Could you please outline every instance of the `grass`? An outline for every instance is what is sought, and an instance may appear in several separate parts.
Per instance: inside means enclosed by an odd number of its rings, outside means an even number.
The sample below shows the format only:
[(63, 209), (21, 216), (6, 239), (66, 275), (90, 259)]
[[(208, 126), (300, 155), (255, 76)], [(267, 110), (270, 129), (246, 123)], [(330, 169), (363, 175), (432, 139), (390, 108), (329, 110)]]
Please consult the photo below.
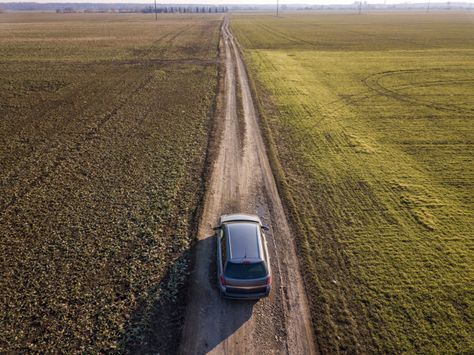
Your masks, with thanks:
[(322, 353), (344, 352), (415, 353), (468, 353), (474, 351), (474, 228), (473, 120), (474, 116), (474, 26), (468, 14), (456, 13), (377, 13), (363, 15), (327, 14), (285, 14), (280, 19), (269, 15), (233, 15), (232, 28), (243, 48), (249, 70), (255, 82), (255, 90), (268, 141), (282, 169), (279, 179), (280, 187), (296, 229), (318, 346)]
[(183, 314), (183, 290), (188, 270), (188, 257), (204, 181), (203, 175), (217, 81), (217, 48), (221, 16), (162, 15), (156, 23), (153, 16), (124, 14), (71, 14), (9, 13), (0, 15), (0, 262), (0, 352), (99, 352), (156, 352), (171, 353), (176, 350)]

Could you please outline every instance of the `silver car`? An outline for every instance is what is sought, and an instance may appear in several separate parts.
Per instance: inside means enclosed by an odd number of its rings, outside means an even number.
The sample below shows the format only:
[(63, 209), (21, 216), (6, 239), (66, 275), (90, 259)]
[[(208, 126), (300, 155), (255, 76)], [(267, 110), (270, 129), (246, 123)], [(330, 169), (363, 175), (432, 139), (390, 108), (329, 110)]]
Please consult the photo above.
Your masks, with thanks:
[(230, 214), (221, 216), (219, 221), (219, 225), (215, 227), (217, 243), (217, 259), (218, 285), (222, 295), (227, 298), (244, 299), (256, 299), (268, 296), (271, 289), (271, 275), (270, 262), (266, 239), (263, 231), (269, 229), (265, 226), (263, 226), (259, 217), (254, 215), (242, 214)]

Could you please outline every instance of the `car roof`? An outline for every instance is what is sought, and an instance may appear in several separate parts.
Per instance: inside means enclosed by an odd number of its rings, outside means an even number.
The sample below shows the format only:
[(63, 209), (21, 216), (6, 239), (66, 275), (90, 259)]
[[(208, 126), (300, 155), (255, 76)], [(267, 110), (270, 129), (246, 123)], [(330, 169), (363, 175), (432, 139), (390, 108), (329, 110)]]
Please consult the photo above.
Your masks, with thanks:
[(220, 223), (226, 223), (234, 221), (245, 221), (249, 222), (260, 223), (261, 225), (261, 221), (259, 217), (255, 215), (248, 214), (242, 213), (238, 213), (240, 214), (232, 214), (222, 215), (220, 218)]
[(259, 225), (254, 222), (235, 222), (225, 224), (225, 232), (227, 237), (228, 253), (228, 260), (232, 262), (242, 262), (244, 259), (249, 262), (261, 261), (262, 257), (260, 251), (261, 246), (260, 243), (260, 236)]

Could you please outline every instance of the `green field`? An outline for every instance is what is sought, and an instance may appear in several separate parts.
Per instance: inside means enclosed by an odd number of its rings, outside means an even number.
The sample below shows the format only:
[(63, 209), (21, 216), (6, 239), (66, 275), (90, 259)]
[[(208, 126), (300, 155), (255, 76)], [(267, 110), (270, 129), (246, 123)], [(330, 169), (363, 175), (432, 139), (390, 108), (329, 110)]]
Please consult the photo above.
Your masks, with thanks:
[(269, 15), (232, 15), (231, 26), (243, 49), (250, 74), (254, 81), (262, 122), (283, 196), (295, 226), (318, 346), (323, 353), (345, 352), (382, 353), (468, 353), (474, 351), (474, 76), (474, 24), (471, 13), (374, 13), (363, 15), (326, 13), (322, 14), (284, 14), (279, 18)]
[(0, 352), (69, 353), (151, 352), (174, 353), (179, 338), (185, 295), (182, 291), (188, 269), (188, 254), (193, 237), (204, 183), (204, 170), (217, 84), (217, 49), (221, 16), (193, 15), (162, 15), (156, 23), (153, 15), (127, 14), (80, 14), (2, 13), (0, 19)]

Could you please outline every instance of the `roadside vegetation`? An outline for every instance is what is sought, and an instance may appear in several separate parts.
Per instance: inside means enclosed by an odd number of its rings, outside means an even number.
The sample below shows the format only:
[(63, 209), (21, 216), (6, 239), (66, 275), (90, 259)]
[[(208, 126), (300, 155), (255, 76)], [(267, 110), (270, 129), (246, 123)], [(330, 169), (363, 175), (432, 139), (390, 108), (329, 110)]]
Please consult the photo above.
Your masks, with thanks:
[(284, 14), (279, 18), (269, 15), (233, 15), (231, 27), (241, 44), (254, 85), (263, 127), (281, 192), (295, 228), (318, 346), (322, 353), (349, 352), (376, 353), (469, 353), (474, 351), (474, 163), (474, 35), (474, 26), (470, 14), (462, 13), (376, 13), (360, 15), (328, 14)]
[(172, 353), (176, 350), (183, 314), (183, 289), (188, 271), (189, 254), (204, 182), (204, 169), (217, 83), (217, 50), (221, 15), (160, 15), (157, 23), (151, 15), (113, 14), (73, 14), (7, 13), (0, 16), (0, 352), (79, 352), (83, 353), (124, 352)]

